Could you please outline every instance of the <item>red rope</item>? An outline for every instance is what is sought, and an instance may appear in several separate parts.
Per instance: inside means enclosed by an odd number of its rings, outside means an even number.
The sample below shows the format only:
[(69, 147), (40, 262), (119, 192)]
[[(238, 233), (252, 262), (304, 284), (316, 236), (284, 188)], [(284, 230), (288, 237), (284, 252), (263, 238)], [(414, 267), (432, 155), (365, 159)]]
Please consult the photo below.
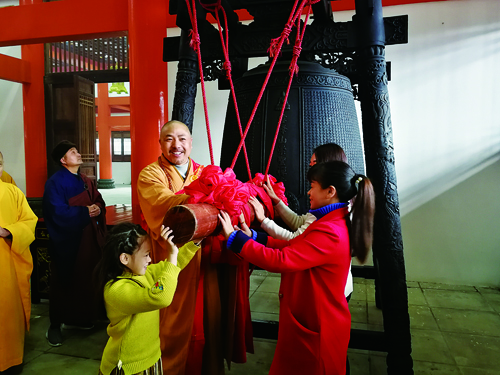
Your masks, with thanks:
[[(288, 37), (294, 24), (297, 23), (297, 33), (295, 45), (293, 51), (294, 54), (289, 69), (290, 73), (290, 77), (281, 112), (273, 143), (267, 165), (265, 175), (269, 174), (268, 173), (278, 136), (291, 86), (293, 76), (298, 73), (298, 68), (297, 61), (301, 51), (301, 46), (306, 27), (311, 11), (311, 5), (320, 1), (318, 0), (302, 0), (297, 10), (298, 0), (296, 0), (293, 8), (286, 25), (280, 37), (272, 40), (268, 51), (273, 60), (249, 120), (242, 141), (244, 142), (250, 126), (264, 92), (277, 59), (281, 51), (285, 38), (289, 44)], [(300, 32), (300, 26), (302, 11), (306, 5), (310, 5), (308, 11), (302, 32)], [(232, 168), (234, 165), (241, 149), (241, 141), (233, 161)]]
[[(231, 71), (231, 65), (229, 55), (229, 37), (227, 20), (227, 16), (225, 11), (223, 7), (221, 7), (220, 2), (215, 12), (222, 48), (224, 55), (225, 60), (223, 66), (226, 71), (226, 75), (228, 80), (230, 84), (231, 94), (236, 114), (240, 136), (242, 139), (243, 135), (243, 131), (235, 91)], [(243, 146), (244, 154), (249, 180), (253, 179), (252, 178), (251, 170), (245, 143)], [(219, 9), (221, 10), (224, 17), (225, 31), (225, 41), (222, 33), (222, 29), (219, 17)]]
[(207, 134), (208, 141), (210, 154), (211, 164), (214, 165), (214, 161), (212, 141), (208, 115), (208, 111), (206, 99), (206, 95), (201, 55), (200, 40), (197, 24), (196, 7), (195, 0), (192, 0), (192, 9), (189, 0), (186, 0), (189, 15), (191, 22), (193, 28), (190, 33), (191, 35), (191, 40), (190, 44), (194, 51), (197, 52), (198, 64), (200, 75), (204, 108), (205, 120), (206, 124)]
[(289, 34), (288, 29), (291, 29), (292, 26), (296, 17), (294, 14), (296, 10), (299, 0), (295, 0), (293, 8), (286, 25), (284, 30), (279, 38), (278, 43), (274, 40), (270, 43), (278, 46), (271, 51), (273, 55), (273, 60), (271, 64), (270, 68), (267, 74), (262, 87), (255, 104), (249, 119), (246, 126), (245, 131), (236, 152), (235, 156), (232, 161), (231, 168), (234, 168), (234, 166), (238, 157), (245, 139), (247, 135), (263, 95), (265, 89), (268, 83), (271, 74), (273, 70), (280, 51), (285, 39), (287, 39)]
[[(230, 83), (241, 139), (231, 165), (232, 170), (243, 147), (249, 178), (251, 180), (251, 173), (245, 145), (245, 140), (273, 70), (277, 59), (281, 52), (282, 47), (285, 40), (289, 43), (288, 38), (295, 23), (297, 24), (297, 32), (295, 44), (293, 48), (293, 55), (289, 70), (290, 77), (274, 139), (265, 173), (267, 176), (274, 151), (283, 117), (293, 78), (297, 74), (299, 69), (297, 63), (299, 57), (301, 52), (301, 46), (305, 31), (306, 26), (311, 12), (311, 5), (318, 2), (320, 0), (302, 0), (299, 7), (297, 8), (299, 0), (295, 1), (292, 11), (282, 33), (279, 38), (272, 39), (268, 51), (273, 60), (251, 114), (246, 126), (244, 134), (242, 128), (231, 72), (231, 67), (228, 49), (229, 41), (227, 18), (224, 8), (221, 5), (221, 1), (217, 0), (216, 3), (208, 5), (200, 4), (207, 10), (215, 13), (225, 60), (222, 67), (226, 70), (226, 75)], [(195, 4), (193, 0), (193, 11), (192, 11), (188, 0), (186, 0), (188, 10), (194, 30), (190, 44), (197, 53), (202, 84), (202, 88), (208, 137), (212, 163), (213, 166), (213, 153), (209, 126), (202, 66), (199, 35), (197, 28)], [(301, 32), (300, 28), (302, 11), (307, 4), (309, 7), (303, 27)], [(219, 10), (222, 10), (225, 24), (225, 41), (222, 33), (222, 29), (219, 17)]]
[[(301, 19), (299, 16), (297, 19), (297, 32), (295, 44), (293, 48), (293, 56), (290, 64), (289, 71), (290, 76), (281, 111), (280, 116), (274, 138), (269, 157), (268, 162), (265, 173), (267, 177), (278, 137), (281, 124), (283, 119), (287, 101), (291, 87), (292, 81), (294, 76), (298, 74), (299, 68), (297, 64), (298, 59), (300, 55), (302, 49), (301, 47), (306, 27), (311, 11), (311, 6), (312, 2), (309, 2), (309, 6), (304, 23), (304, 26), (301, 33), (300, 27)], [(302, 14), (302, 10), (305, 5), (304, 1), (296, 14)]]

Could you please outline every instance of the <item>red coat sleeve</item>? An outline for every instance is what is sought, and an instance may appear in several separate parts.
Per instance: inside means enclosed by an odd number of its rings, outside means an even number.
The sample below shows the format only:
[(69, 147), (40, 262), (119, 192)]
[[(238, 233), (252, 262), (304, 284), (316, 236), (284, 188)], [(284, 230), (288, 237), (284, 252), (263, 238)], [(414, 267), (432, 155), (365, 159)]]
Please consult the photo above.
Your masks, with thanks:
[(266, 246), (270, 248), (281, 249), (285, 247), (290, 245), (290, 241), (286, 240), (276, 239), (270, 236), (268, 236), (268, 238)]
[(325, 264), (332, 263), (332, 257), (341, 250), (340, 239), (339, 235), (334, 232), (328, 232), (317, 230), (312, 230), (306, 236), (301, 236), (289, 242), (269, 238), (267, 245), (272, 247), (267, 247), (252, 240), (246, 242), (240, 254), (245, 260), (269, 271), (279, 273), (301, 271)]

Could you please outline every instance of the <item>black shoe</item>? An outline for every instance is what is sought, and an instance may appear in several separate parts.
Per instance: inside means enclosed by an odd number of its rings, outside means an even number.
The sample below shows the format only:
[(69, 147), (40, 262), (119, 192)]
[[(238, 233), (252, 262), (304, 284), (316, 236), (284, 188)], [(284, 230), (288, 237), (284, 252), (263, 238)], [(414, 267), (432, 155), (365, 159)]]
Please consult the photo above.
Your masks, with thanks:
[(72, 325), (63, 323), (62, 325), (62, 329), (71, 330), (90, 330), (94, 328), (94, 325), (91, 323), (79, 325)]
[(62, 345), (63, 339), (61, 330), (59, 326), (55, 326), (51, 325), (47, 331), (46, 333), (46, 337), (48, 341), (49, 345), (56, 347)]

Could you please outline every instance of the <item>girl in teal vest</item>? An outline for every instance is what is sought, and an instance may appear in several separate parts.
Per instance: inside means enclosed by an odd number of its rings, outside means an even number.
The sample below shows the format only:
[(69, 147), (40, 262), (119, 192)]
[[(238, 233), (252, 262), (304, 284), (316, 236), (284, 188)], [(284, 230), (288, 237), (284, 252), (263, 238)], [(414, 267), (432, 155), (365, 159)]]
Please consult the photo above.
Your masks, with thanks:
[(151, 375), (162, 374), (159, 329), (159, 309), (170, 306), (176, 289), (179, 272), (187, 265), (200, 247), (190, 242), (178, 249), (173, 242), (172, 230), (162, 226), (161, 235), (169, 252), (168, 258), (156, 264), (150, 264), (151, 241), (146, 232), (138, 225), (130, 223), (123, 223), (115, 226), (110, 232), (103, 251), (103, 257), (96, 270), (99, 288), (103, 291), (105, 307), (110, 323), (107, 330), (110, 337), (103, 352), (99, 374), (107, 375), (111, 374), (116, 375), (143, 374)]

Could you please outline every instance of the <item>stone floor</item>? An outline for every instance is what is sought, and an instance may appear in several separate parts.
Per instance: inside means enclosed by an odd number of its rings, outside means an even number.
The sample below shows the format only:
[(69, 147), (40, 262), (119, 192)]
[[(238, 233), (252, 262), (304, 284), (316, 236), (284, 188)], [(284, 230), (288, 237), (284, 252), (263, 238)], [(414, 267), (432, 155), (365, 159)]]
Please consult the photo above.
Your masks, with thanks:
[[(410, 281), (408, 287), (414, 366), (415, 374), (452, 375), (500, 375), (500, 293), (498, 289), (479, 288), (468, 286), (438, 284)], [(55, 374), (59, 375), (96, 374), (107, 337), (104, 322), (89, 331), (64, 331), (64, 345), (54, 348), (46, 344), (45, 333), (48, 326), (48, 301), (43, 300), (40, 304), (34, 305), (31, 318), (31, 333), (26, 337), (24, 365), (14, 371), (9, 370), (1, 374)], [(278, 274), (270, 274), (265, 271), (254, 271), (251, 280), (250, 300), (253, 319), (277, 320), (279, 305), (277, 294), (280, 278)], [(382, 330), (382, 314), (374, 304), (374, 286), (371, 280), (355, 279), (354, 293), (349, 304), (353, 328)], [(267, 374), (272, 360), (276, 342), (272, 340), (255, 339), (255, 354), (249, 354), (247, 364), (233, 364), (228, 374), (238, 375), (243, 374), (259, 375)], [(385, 353), (349, 349), (349, 356), (352, 375), (377, 375), (386, 374)]]
[[(487, 288), (408, 281), (408, 295), (414, 366), (415, 374), (452, 375), (500, 375), (500, 290)], [(375, 305), (375, 292), (373, 280), (354, 279), (354, 291), (349, 304), (352, 320), (352, 327), (360, 329), (383, 330), (382, 312)], [(276, 293), (280, 280), (279, 275), (269, 274), (265, 271), (256, 271), (252, 276), (250, 298), (252, 317), (258, 319), (277, 320), (279, 305)], [(352, 375), (377, 375), (386, 374), (385, 353), (348, 349)], [(234, 374), (255, 374), (245, 371), (244, 365), (236, 365)]]

